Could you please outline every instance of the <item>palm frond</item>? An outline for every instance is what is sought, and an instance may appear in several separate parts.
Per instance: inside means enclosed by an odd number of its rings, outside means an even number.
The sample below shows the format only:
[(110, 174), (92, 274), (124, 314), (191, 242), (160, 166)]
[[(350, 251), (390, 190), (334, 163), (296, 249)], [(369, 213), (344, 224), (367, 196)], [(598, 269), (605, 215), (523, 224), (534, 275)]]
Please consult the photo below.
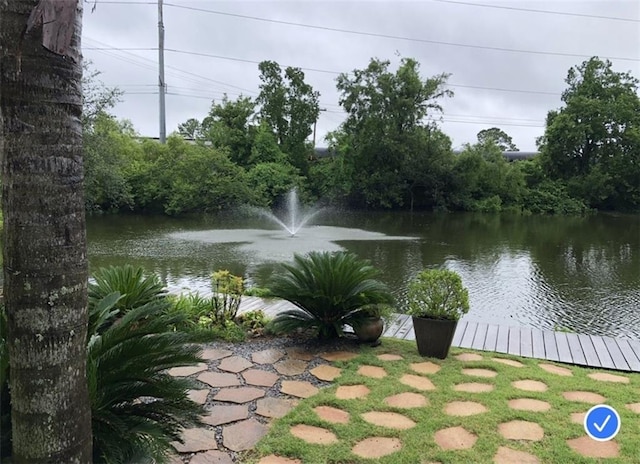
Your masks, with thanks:
[(116, 267), (102, 268), (93, 275), (95, 283), (89, 284), (88, 293), (90, 304), (97, 302), (111, 293), (116, 292), (120, 293), (122, 296), (115, 307), (121, 311), (125, 311), (132, 308), (144, 305), (156, 299), (166, 296), (167, 292), (162, 283), (157, 275), (153, 274), (145, 276), (144, 268), (130, 265)]

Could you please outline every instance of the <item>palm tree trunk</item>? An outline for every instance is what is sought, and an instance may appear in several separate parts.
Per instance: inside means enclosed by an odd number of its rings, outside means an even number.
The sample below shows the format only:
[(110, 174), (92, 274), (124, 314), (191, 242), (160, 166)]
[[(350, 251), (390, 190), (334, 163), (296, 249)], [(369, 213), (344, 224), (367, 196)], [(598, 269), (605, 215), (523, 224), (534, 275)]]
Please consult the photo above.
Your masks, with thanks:
[[(92, 455), (91, 417), (86, 377), (87, 271), (83, 181), (81, 114), (82, 104), (80, 48), (82, 0), (1, 0), (0, 5), (0, 43), (2, 47), (0, 75), (0, 126), (4, 140), (2, 174), (4, 225), (4, 293), (8, 324), (8, 342), (12, 409), (13, 461), (17, 463), (90, 463)], [(64, 37), (67, 30), (72, 32), (65, 41)]]

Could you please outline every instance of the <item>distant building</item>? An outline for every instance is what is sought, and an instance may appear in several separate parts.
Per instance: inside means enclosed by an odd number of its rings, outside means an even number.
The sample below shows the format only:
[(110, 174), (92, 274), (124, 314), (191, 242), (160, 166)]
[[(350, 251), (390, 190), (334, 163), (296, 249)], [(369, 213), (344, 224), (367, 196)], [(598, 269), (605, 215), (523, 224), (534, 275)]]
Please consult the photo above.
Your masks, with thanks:
[[(531, 159), (535, 157), (540, 153), (536, 152), (511, 151), (504, 151), (503, 156), (509, 161), (514, 161)], [(316, 147), (314, 151), (314, 158), (319, 159), (336, 156), (337, 155), (336, 151), (326, 147)], [(454, 150), (453, 153), (456, 154), (460, 154), (463, 150)]]

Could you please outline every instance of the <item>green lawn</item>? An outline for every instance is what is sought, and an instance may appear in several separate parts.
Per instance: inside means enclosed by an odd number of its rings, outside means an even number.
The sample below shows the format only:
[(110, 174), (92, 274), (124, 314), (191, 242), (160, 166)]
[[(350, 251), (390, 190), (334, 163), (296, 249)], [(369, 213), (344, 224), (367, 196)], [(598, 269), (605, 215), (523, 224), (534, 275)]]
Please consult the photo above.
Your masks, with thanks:
[[(593, 404), (568, 401), (561, 394), (568, 391), (586, 391), (598, 393), (606, 398), (605, 403), (616, 408), (621, 417), (622, 427), (615, 441), (619, 446), (619, 457), (605, 460), (612, 463), (640, 463), (640, 414), (634, 412), (625, 405), (640, 402), (640, 374), (612, 373), (630, 378), (629, 384), (606, 382), (590, 379), (587, 374), (605, 371), (558, 364), (571, 370), (573, 376), (562, 376), (544, 371), (538, 364), (550, 362), (463, 349), (453, 349), (446, 360), (426, 359), (418, 355), (415, 343), (385, 338), (378, 348), (362, 347), (359, 357), (347, 362), (333, 363), (343, 371), (330, 388), (323, 389), (319, 394), (303, 401), (285, 417), (274, 422), (269, 433), (242, 461), (253, 463), (270, 454), (300, 459), (304, 464), (323, 463), (367, 463), (412, 464), (433, 462), (450, 463), (491, 463), (499, 447), (506, 447), (534, 454), (542, 463), (586, 463), (601, 462), (597, 459), (582, 457), (569, 447), (565, 441), (586, 436), (582, 424), (571, 422), (571, 413), (585, 413)], [(359, 441), (371, 436), (398, 437), (403, 445), (399, 451), (379, 459), (364, 459), (353, 454), (351, 449)], [(443, 450), (434, 442), (434, 432), (454, 426), (460, 426), (478, 437), (476, 443), (468, 450)], [(545, 436), (539, 441), (509, 440), (497, 433), (499, 424), (516, 420), (539, 423)], [(412, 429), (400, 430), (369, 424), (360, 415), (373, 410), (398, 412), (417, 423)], [(308, 444), (290, 433), (290, 428), (298, 423), (325, 428), (337, 436), (339, 442), (329, 445)], [(384, 398), (403, 392), (416, 392), (424, 395), (428, 401), (426, 406), (410, 409), (395, 408), (385, 405)], [(484, 405), (489, 411), (465, 417), (445, 415), (445, 406), (452, 401), (473, 401)], [(334, 424), (321, 420), (313, 408), (322, 405), (330, 406), (350, 412), (348, 424)], [(546, 412), (519, 411), (509, 408), (508, 401), (517, 398), (539, 399), (549, 403), (552, 407)], [(335, 398), (338, 386), (364, 384), (371, 392), (363, 398), (345, 400)], [(405, 374), (421, 375), (430, 379), (436, 387), (433, 391), (419, 391), (398, 381)], [(458, 392), (453, 389), (454, 384), (477, 382), (494, 385), (493, 391), (481, 393)], [(545, 392), (529, 392), (513, 388), (512, 382), (525, 379), (541, 381), (549, 387)], [(381, 366), (388, 374), (380, 380), (359, 375), (357, 371), (361, 365)], [(432, 375), (413, 372), (410, 364), (428, 361), (441, 365), (441, 369)], [(461, 372), (466, 368), (483, 368), (495, 371), (497, 375), (492, 378), (472, 377)], [(480, 361), (460, 361), (454, 357), (462, 353), (477, 353), (483, 357)], [(492, 358), (514, 359), (523, 363), (524, 367), (514, 367), (496, 362)], [(383, 353), (400, 354), (404, 359), (397, 361), (382, 361), (376, 356)]]

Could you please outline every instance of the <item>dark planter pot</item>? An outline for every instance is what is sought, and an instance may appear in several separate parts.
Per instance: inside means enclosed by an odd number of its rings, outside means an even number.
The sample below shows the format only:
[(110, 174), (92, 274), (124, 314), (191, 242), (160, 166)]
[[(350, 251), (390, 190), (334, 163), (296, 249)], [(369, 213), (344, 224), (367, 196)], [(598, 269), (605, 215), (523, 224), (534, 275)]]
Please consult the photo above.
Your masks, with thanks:
[(384, 331), (384, 321), (379, 317), (370, 317), (365, 319), (364, 319), (353, 327), (355, 333), (359, 340), (363, 342), (374, 342), (378, 340)]
[(418, 349), (420, 355), (426, 357), (434, 357), (440, 359), (446, 359), (451, 345), (458, 321), (450, 320), (432, 319), (412, 316), (415, 336)]

